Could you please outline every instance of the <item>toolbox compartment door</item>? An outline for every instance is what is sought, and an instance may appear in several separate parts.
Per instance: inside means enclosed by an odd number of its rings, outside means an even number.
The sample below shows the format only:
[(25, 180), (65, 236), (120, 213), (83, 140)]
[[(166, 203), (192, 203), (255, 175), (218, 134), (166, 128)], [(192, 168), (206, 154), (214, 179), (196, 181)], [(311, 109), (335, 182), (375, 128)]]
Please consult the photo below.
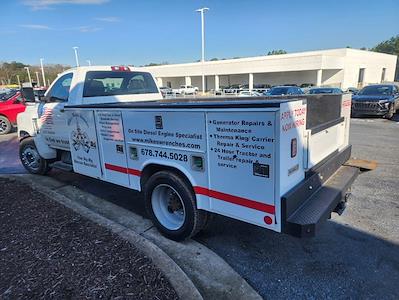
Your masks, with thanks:
[(345, 119), (342, 115), (342, 103), (343, 95), (326, 95), (309, 95), (307, 98), (307, 113), (306, 128), (308, 131), (308, 164), (307, 168), (310, 168), (314, 166), (343, 147), (345, 140)]
[(102, 170), (100, 162), (95, 120), (94, 114), (94, 110), (69, 110), (66, 112), (67, 116), (67, 126), (69, 137), (70, 148), (74, 172), (96, 178), (102, 178)]
[(104, 180), (124, 186), (129, 186), (129, 178), (127, 164), (127, 158), (124, 133), (123, 131), (122, 114), (120, 111), (104, 110), (96, 111), (96, 116), (98, 135), (100, 154), (102, 159), (102, 163), (104, 175)]
[(275, 111), (256, 111), (252, 112), (207, 112), (208, 154), (209, 189), (210, 205), (211, 211), (247, 222), (272, 229), (275, 225), (275, 159), (276, 139), (275, 135), (276, 117)]

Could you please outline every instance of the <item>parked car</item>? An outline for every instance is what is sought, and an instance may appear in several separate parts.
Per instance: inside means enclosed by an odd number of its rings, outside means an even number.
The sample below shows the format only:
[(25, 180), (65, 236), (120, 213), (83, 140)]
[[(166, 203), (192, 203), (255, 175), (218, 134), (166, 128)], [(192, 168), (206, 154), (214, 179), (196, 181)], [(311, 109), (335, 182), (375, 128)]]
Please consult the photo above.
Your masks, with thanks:
[(180, 88), (176, 89), (173, 89), (173, 92), (177, 94), (184, 95), (192, 95), (196, 94), (199, 90), (198, 87), (195, 87), (191, 85), (181, 85)]
[(240, 92), (243, 88), (243, 85), (236, 84), (232, 84), (234, 85), (231, 85), (227, 88), (223, 90), (225, 94), (236, 94)]
[(269, 91), (271, 87), (269, 84), (254, 84), (253, 87), (253, 91), (255, 91), (262, 94)]
[(359, 89), (358, 89), (354, 87), (351, 87), (347, 88), (346, 92), (355, 95), (359, 92)]
[(25, 111), (25, 102), (22, 96), (20, 91), (9, 91), (11, 92), (1, 94), (0, 97), (0, 135), (3, 135), (9, 133), (14, 125), (16, 124), (17, 120), (17, 115), (20, 113)]
[(352, 100), (352, 116), (372, 115), (379, 116), (383, 116), (384, 118), (391, 119), (395, 113), (399, 108), (399, 89), (396, 85), (392, 84), (380, 84), (376, 85), (371, 85), (367, 86), (360, 90), (357, 95), (353, 95)]
[(163, 97), (169, 96), (173, 95), (173, 90), (171, 88), (167, 87), (159, 87), (159, 89)]
[(241, 91), (240, 92), (238, 95), (238, 96), (243, 97), (247, 96), (256, 97), (262, 96), (262, 94), (258, 92), (254, 91), (245, 90)]
[(276, 86), (272, 88), (264, 95), (272, 96), (285, 95), (302, 95), (305, 93), (299, 87), (295, 86)]
[(319, 87), (321, 88), (312, 88), (309, 90), (309, 94), (341, 94), (344, 92), (341, 89), (337, 88), (323, 87)]
[(34, 88), (33, 90), (35, 101), (39, 101), (43, 98), (45, 93), (47, 89), (45, 88)]
[(314, 85), (313, 83), (304, 83), (300, 85), (300, 87), (304, 93), (308, 93), (311, 88), (315, 86)]

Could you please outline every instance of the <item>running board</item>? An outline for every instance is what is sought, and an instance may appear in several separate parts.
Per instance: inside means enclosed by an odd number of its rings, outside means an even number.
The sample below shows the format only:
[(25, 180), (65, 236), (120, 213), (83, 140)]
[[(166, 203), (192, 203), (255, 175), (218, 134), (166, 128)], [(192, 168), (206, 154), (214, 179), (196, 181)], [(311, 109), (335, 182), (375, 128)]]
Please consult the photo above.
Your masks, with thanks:
[(51, 164), (50, 165), (51, 168), (54, 168), (62, 170), (62, 171), (71, 172), (73, 171), (73, 166), (71, 164), (65, 163), (61, 161), (57, 161)]

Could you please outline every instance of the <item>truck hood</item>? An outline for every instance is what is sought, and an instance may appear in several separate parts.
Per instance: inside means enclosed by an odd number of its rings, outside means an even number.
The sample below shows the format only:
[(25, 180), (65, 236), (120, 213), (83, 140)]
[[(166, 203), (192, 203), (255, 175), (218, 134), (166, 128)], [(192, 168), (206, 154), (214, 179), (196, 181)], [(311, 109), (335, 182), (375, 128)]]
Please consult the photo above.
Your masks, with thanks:
[(383, 100), (385, 100), (392, 101), (394, 97), (390, 95), (355, 95), (352, 97), (352, 101), (361, 102), (377, 102)]

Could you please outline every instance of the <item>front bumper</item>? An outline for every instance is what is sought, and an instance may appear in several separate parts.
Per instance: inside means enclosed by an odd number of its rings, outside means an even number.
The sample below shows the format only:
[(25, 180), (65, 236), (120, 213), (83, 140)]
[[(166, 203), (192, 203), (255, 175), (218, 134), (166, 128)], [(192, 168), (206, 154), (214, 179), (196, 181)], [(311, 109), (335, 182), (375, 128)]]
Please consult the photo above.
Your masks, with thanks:
[(347, 192), (359, 173), (359, 168), (348, 166), (342, 166), (350, 157), (351, 151), (351, 146), (348, 146), (345, 150), (335, 153), (319, 166), (317, 166), (308, 172), (305, 180), (282, 197), (282, 232), (298, 237), (314, 237), (322, 225), (331, 215), (333, 211), (342, 210)]
[(385, 104), (381, 104), (377, 102), (352, 102), (352, 110), (351, 110), (353, 115), (369, 115), (382, 116), (388, 113), (389, 109), (389, 105), (387, 108)]

